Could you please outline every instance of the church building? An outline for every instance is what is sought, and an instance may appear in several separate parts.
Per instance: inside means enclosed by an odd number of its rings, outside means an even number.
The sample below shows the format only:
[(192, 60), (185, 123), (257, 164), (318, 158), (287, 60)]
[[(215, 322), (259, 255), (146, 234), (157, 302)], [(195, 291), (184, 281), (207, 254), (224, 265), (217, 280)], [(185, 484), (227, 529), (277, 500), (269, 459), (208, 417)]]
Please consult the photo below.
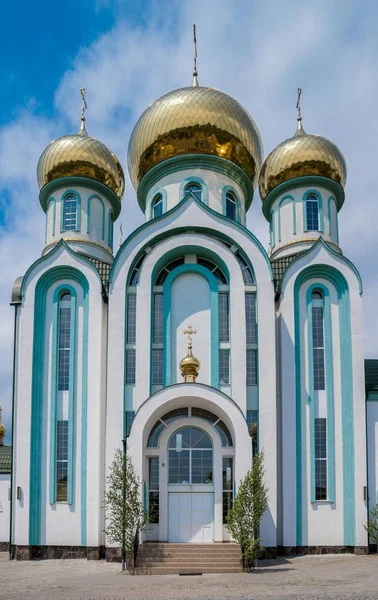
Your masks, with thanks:
[[(114, 249), (113, 230), (120, 213), (124, 187), (124, 170), (112, 151), (86, 131), (85, 100), (79, 132), (51, 141), (40, 157), (37, 170), (40, 204), (47, 218), (40, 256), (14, 284), (12, 299), (15, 311), (14, 423), (11, 498), (11, 544), (15, 558), (62, 557), (62, 553), (99, 558), (107, 546), (103, 505), (106, 480), (116, 450), (124, 445), (142, 482), (141, 497), (151, 524), (140, 541), (179, 544), (218, 544), (232, 541), (226, 525), (226, 515), (257, 451), (263, 449), (269, 503), (261, 525), (262, 542), (270, 555), (318, 551), (367, 553), (368, 540), (364, 525), (378, 495), (378, 393), (371, 390), (367, 428), (362, 313), (362, 282), (358, 271), (339, 245), (338, 215), (345, 201), (346, 164), (341, 151), (327, 138), (305, 132), (299, 108), (295, 134), (277, 147), (264, 159), (260, 133), (251, 115), (236, 99), (216, 89), (200, 86), (195, 72), (192, 86), (168, 92), (145, 109), (131, 135), (128, 152), (128, 169), (145, 222)], [(257, 185), (270, 234), (268, 252), (245, 223)]]

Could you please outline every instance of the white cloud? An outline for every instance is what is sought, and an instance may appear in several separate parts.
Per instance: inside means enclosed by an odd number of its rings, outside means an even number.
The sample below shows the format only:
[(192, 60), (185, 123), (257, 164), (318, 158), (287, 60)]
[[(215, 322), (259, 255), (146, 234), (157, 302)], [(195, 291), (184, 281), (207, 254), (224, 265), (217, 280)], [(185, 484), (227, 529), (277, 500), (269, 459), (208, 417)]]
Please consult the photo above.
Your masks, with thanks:
[[(40, 254), (44, 241), (44, 215), (39, 205), (35, 170), (40, 153), (50, 140), (78, 129), (80, 116), (80, 87), (87, 87), (87, 127), (90, 134), (101, 139), (112, 148), (126, 168), (127, 145), (133, 124), (150, 102), (167, 91), (191, 84), (192, 60), (191, 28), (194, 19), (197, 25), (199, 78), (201, 84), (219, 88), (239, 99), (254, 116), (262, 134), (266, 155), (276, 145), (294, 133), (296, 123), (295, 104), (297, 87), (302, 86), (304, 125), (307, 130), (330, 138), (342, 148), (348, 163), (347, 200), (340, 214), (340, 234), (343, 251), (361, 271), (365, 286), (366, 356), (378, 356), (378, 318), (374, 317), (377, 292), (375, 257), (378, 251), (376, 228), (378, 208), (375, 189), (378, 79), (376, 64), (378, 45), (375, 29), (378, 13), (375, 3), (365, 3), (363, 12), (358, 1), (311, 2), (270, 0), (263, 3), (221, 0), (164, 3), (164, 16), (159, 9), (162, 3), (154, 3), (142, 26), (136, 27), (119, 18), (115, 27), (78, 53), (72, 69), (63, 74), (55, 96), (56, 119), (49, 121), (33, 116), (34, 100), (14, 121), (0, 129), (0, 196), (6, 192), (11, 198), (11, 208), (5, 208), (7, 223), (0, 231), (0, 253), (2, 257), (2, 285), (0, 289), (0, 317), (3, 324), (0, 343), (0, 377), (5, 414), (9, 414), (11, 388), (12, 348), (12, 312), (8, 305), (13, 282)], [(143, 221), (133, 190), (128, 182), (121, 215), (119, 221), (127, 234)], [(249, 215), (249, 226), (266, 246), (268, 241), (268, 226), (262, 215), (257, 194)], [(113, 6), (121, 15), (122, 2), (97, 0), (97, 10)]]

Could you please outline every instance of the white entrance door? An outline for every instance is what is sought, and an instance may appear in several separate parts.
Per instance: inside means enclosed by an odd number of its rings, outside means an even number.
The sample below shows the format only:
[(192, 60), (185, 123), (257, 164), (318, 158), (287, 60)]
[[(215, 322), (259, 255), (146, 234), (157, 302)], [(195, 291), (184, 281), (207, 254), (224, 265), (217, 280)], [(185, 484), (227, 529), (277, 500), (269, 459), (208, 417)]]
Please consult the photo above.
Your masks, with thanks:
[(213, 493), (169, 493), (169, 542), (174, 543), (208, 543), (213, 541)]

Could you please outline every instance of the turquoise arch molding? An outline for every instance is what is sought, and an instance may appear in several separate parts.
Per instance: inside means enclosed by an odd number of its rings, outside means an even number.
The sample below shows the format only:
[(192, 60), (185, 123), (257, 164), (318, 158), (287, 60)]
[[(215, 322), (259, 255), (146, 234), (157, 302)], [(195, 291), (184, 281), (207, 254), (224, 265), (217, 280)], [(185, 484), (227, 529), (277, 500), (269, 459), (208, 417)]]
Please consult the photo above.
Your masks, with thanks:
[(219, 340), (218, 327), (218, 283), (216, 278), (209, 270), (202, 266), (197, 264), (185, 264), (177, 267), (169, 273), (164, 283), (164, 298), (163, 302), (164, 306), (164, 383), (164, 387), (171, 385), (172, 368), (171, 345), (171, 290), (174, 280), (181, 275), (185, 273), (195, 273), (200, 275), (206, 279), (209, 284), (210, 290), (210, 301), (211, 317), (210, 321), (211, 341), (211, 347), (210, 351), (211, 361), (211, 375), (210, 379), (212, 387), (219, 388), (218, 338)]
[(309, 189), (304, 193), (302, 198), (303, 224), (303, 232), (312, 231), (307, 229), (307, 210), (306, 201), (308, 196), (313, 195), (317, 196), (318, 202), (318, 215), (319, 229), (316, 231), (324, 232), (324, 205), (322, 196), (318, 190), (314, 189)]
[[(220, 220), (225, 222), (231, 227), (235, 227), (242, 231), (245, 236), (250, 239), (261, 253), (265, 261), (268, 268), (271, 281), (274, 279), (272, 268), (267, 252), (258, 239), (244, 226), (234, 221), (230, 221), (225, 216), (205, 205), (191, 194), (171, 209), (161, 216), (151, 221), (144, 223), (138, 228), (127, 238), (119, 249), (113, 263), (110, 273), (110, 283), (113, 281), (114, 273), (119, 260), (128, 244), (139, 234), (143, 231), (147, 235), (147, 230), (152, 224), (164, 219), (171, 215), (176, 211), (184, 204), (190, 200), (194, 200), (201, 209), (216, 217)], [(149, 239), (142, 248), (144, 249), (164, 239), (183, 233), (193, 233), (208, 234), (216, 237), (217, 239), (225, 241), (231, 246), (235, 244), (234, 240), (231, 236), (232, 230), (230, 231), (230, 235), (223, 234), (216, 229), (208, 227), (193, 227), (193, 231), (187, 227), (176, 227), (156, 234), (153, 239)], [(239, 247), (247, 261), (256, 282), (254, 270), (250, 260), (243, 250)]]
[[(42, 463), (43, 409), (44, 398), (43, 387), (45, 376), (44, 370), (45, 358), (45, 307), (47, 294), (52, 285), (64, 279), (79, 284), (82, 289), (84, 301), (84, 343), (86, 338), (88, 329), (88, 303), (89, 285), (87, 279), (78, 269), (68, 266), (57, 266), (50, 269), (39, 278), (35, 290), (34, 313), (34, 331), (32, 363), (31, 412), (31, 422), (33, 426), (33, 433), (30, 444), (29, 525), (29, 545), (40, 545), (41, 527), (41, 467)], [(82, 434), (82, 462), (85, 466), (82, 471), (81, 484), (81, 536), (82, 544), (86, 545), (86, 424), (84, 420), (87, 410), (87, 399), (86, 390), (87, 383), (84, 379), (87, 373), (87, 344), (83, 343), (83, 393), (82, 399), (83, 409)]]
[(101, 239), (104, 240), (105, 238), (105, 206), (104, 202), (101, 197), (97, 194), (93, 194), (88, 197), (87, 202), (87, 234), (90, 234), (91, 209), (91, 203), (93, 199), (95, 199), (99, 200), (102, 206), (102, 214), (101, 235)]
[(155, 199), (158, 194), (161, 194), (163, 201), (163, 214), (167, 212), (167, 194), (166, 190), (162, 187), (160, 187), (155, 190), (154, 191), (146, 206), (146, 215), (148, 220), (152, 220), (154, 219), (153, 212), (153, 203)]
[(282, 238), (281, 217), (281, 211), (282, 205), (284, 201), (289, 200), (292, 204), (292, 220), (293, 218), (292, 231), (293, 235), (297, 234), (296, 233), (296, 204), (295, 199), (292, 195), (286, 194), (279, 202), (277, 209), (278, 211), (278, 240), (280, 243)]
[(58, 380), (58, 341), (59, 319), (59, 298), (63, 292), (69, 292), (71, 296), (71, 302), (70, 306), (71, 312), (70, 346), (69, 373), (68, 410), (68, 465), (67, 488), (67, 504), (72, 505), (74, 501), (74, 479), (73, 475), (74, 471), (75, 447), (75, 425), (76, 375), (77, 353), (76, 337), (77, 319), (77, 303), (76, 290), (71, 285), (63, 284), (54, 290), (53, 299), (53, 318), (52, 341), (52, 364), (50, 414), (50, 470), (49, 502), (52, 506), (56, 501), (56, 435), (57, 413), (58, 391), (57, 378)]
[(60, 232), (62, 233), (66, 231), (64, 227), (64, 206), (65, 200), (68, 195), (73, 195), (76, 197), (77, 207), (77, 225), (76, 229), (71, 231), (81, 231), (81, 196), (75, 189), (70, 189), (65, 191), (62, 195), (60, 202), (61, 211), (60, 218)]
[(320, 264), (307, 267), (297, 276), (294, 287), (295, 343), (296, 411), (296, 477), (297, 481), (296, 500), (297, 532), (296, 541), (298, 546), (303, 546), (303, 519), (302, 512), (304, 500), (303, 496), (302, 475), (303, 469), (302, 406), (300, 326), (300, 310), (299, 295), (301, 287), (310, 279), (321, 279), (329, 282), (335, 287), (338, 298), (339, 311), (341, 379), (342, 417), (343, 485), (344, 546), (353, 546), (355, 542), (355, 497), (354, 456), (353, 397), (352, 355), (349, 288), (345, 278), (335, 267)]
[(221, 198), (222, 214), (226, 217), (226, 197), (228, 192), (231, 192), (233, 194), (236, 204), (236, 223), (242, 223), (243, 209), (241, 201), (238, 193), (236, 189), (231, 185), (227, 185), (222, 188), (221, 193)]
[(108, 243), (109, 247), (113, 250), (113, 213), (112, 209), (109, 209), (108, 214)]
[[(185, 188), (188, 184), (193, 183), (197, 183), (201, 186), (202, 190), (202, 202), (208, 207), (208, 186), (204, 180), (200, 177), (196, 176), (191, 177), (187, 177), (180, 185), (179, 192), (179, 199), (182, 200), (186, 196), (185, 192)], [(190, 194), (194, 197), (194, 194)]]
[(315, 450), (314, 435), (315, 413), (316, 413), (313, 368), (312, 318), (312, 294), (314, 290), (322, 291), (324, 306), (323, 312), (324, 316), (325, 363), (325, 385), (327, 413), (327, 499), (329, 503), (334, 503), (335, 499), (335, 456), (334, 433), (334, 386), (332, 332), (330, 297), (329, 289), (323, 284), (316, 283), (310, 286), (307, 291), (306, 297), (308, 330), (307, 334), (308, 338), (309, 375), (309, 398), (308, 398), (310, 410), (310, 465), (311, 487), (311, 503), (316, 503), (315, 476)]

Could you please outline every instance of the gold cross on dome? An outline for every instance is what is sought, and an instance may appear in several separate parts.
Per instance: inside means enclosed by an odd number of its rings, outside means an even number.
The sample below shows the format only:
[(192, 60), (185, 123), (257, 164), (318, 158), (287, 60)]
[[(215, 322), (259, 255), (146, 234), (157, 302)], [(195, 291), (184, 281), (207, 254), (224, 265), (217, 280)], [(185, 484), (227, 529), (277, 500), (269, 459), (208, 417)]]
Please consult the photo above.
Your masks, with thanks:
[(301, 108), (300, 99), (301, 101), (302, 88), (298, 88), (297, 93), (297, 102), (296, 107), (298, 111), (298, 120), (300, 120), (302, 119), (301, 114)]
[(193, 325), (189, 324), (183, 333), (188, 336), (188, 343), (191, 347), (192, 343), (192, 336), (196, 334), (198, 332), (191, 326)]
[(85, 121), (85, 111), (87, 108), (87, 103), (85, 99), (86, 91), (86, 89), (85, 88), (81, 88), (80, 91), (82, 98), (82, 113), (81, 120), (84, 121)]

